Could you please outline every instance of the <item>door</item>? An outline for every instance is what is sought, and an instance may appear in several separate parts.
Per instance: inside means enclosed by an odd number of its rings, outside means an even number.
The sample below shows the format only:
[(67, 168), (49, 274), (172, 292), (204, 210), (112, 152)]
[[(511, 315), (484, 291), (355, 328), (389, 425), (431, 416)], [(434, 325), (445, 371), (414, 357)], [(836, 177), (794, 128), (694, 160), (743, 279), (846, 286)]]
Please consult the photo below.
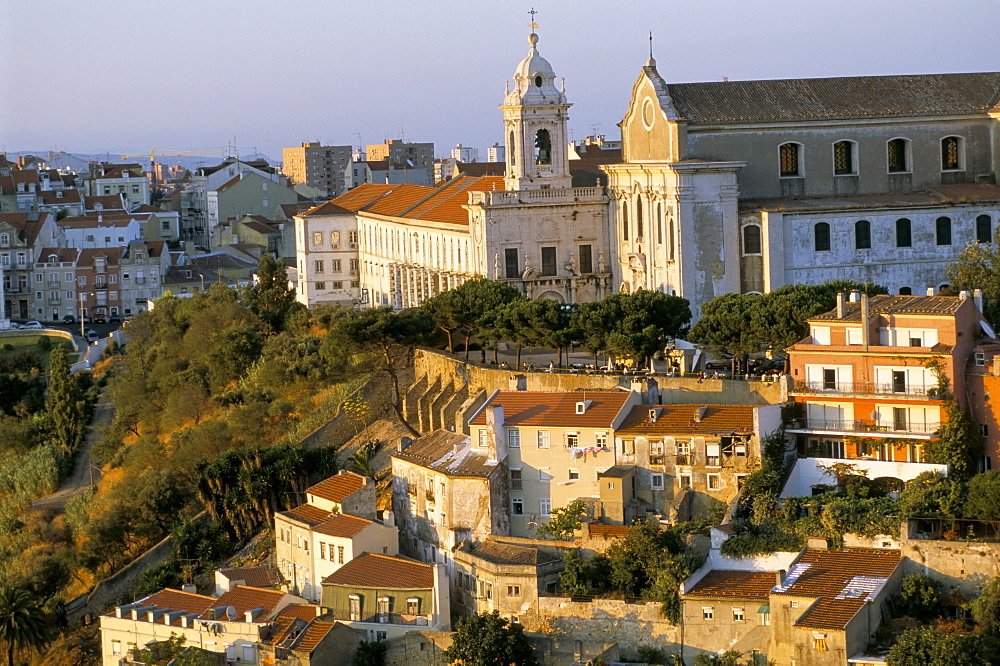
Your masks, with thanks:
[(895, 393), (906, 393), (906, 375), (905, 371), (892, 371), (892, 391)]

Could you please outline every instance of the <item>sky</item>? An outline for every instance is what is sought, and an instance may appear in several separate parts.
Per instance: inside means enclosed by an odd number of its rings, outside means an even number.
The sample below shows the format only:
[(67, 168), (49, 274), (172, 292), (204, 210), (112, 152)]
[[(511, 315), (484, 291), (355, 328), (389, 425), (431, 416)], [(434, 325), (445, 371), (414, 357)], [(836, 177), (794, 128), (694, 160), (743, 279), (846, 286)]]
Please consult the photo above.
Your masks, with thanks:
[(502, 141), (501, 103), (505, 84), (528, 51), (529, 9), (536, 8), (540, 52), (566, 82), (572, 139), (597, 132), (616, 139), (632, 87), (649, 53), (649, 31), (660, 75), (673, 82), (986, 71), (999, 69), (1000, 2), (996, 0), (663, 0), (403, 1), (367, 0), (0, 0), (0, 152), (60, 150), (76, 153), (218, 150), (234, 145), (241, 154), (260, 152), (280, 160), (282, 148), (318, 140), (327, 145), (370, 144), (393, 138), (434, 142), (439, 157), (459, 143), (481, 149)]

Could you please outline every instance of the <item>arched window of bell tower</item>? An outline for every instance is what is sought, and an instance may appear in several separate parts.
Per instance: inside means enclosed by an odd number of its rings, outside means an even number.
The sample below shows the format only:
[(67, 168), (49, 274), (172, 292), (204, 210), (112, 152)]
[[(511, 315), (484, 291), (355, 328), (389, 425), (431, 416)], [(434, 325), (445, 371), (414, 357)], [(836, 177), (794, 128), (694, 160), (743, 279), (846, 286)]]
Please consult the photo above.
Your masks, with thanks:
[(548, 129), (540, 129), (536, 134), (535, 140), (536, 156), (536, 163), (546, 165), (551, 164), (551, 138)]
[(509, 134), (508, 146), (508, 150), (510, 155), (510, 163), (512, 166), (516, 164), (516, 146), (514, 137), (514, 133), (512, 130)]
[(641, 195), (636, 198), (636, 234), (637, 240), (642, 240), (644, 236), (643, 211), (643, 204)]

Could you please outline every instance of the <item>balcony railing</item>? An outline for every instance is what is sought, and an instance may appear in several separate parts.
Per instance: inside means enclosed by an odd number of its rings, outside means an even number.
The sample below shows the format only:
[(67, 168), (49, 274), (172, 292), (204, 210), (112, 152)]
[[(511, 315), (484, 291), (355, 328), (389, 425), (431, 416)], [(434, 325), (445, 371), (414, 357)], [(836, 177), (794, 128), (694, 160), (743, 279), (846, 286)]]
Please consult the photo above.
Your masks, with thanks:
[(517, 491), (523, 490), (523, 481), (520, 479), (511, 479), (511, 490), (519, 490)]
[(935, 385), (924, 386), (907, 384), (864, 382), (841, 382), (803, 381), (795, 381), (793, 392), (802, 393), (858, 394), (892, 395), (914, 397), (939, 397), (939, 388)]
[(808, 419), (792, 423), (792, 430), (804, 430), (851, 433), (857, 432), (868, 433), (930, 435), (935, 433), (940, 427), (940, 423), (910, 423), (878, 422), (859, 419), (849, 420)]
[(676, 465), (690, 465), (694, 464), (694, 456), (691, 454), (679, 454), (681, 453), (677, 454), (676, 453), (675, 462)]
[(650, 454), (650, 464), (660, 465), (664, 464), (664, 454)]

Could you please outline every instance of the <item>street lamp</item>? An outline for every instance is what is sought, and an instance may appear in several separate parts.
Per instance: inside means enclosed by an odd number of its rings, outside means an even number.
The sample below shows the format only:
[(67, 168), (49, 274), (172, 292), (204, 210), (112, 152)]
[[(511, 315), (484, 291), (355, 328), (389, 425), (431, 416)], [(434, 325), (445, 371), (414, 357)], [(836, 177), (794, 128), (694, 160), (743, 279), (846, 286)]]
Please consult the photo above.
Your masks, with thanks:
[(79, 301), (80, 327), (80, 331), (81, 337), (85, 338), (84, 321), (84, 316), (83, 314), (84, 310), (83, 306), (86, 294), (81, 292), (79, 295), (80, 296)]

